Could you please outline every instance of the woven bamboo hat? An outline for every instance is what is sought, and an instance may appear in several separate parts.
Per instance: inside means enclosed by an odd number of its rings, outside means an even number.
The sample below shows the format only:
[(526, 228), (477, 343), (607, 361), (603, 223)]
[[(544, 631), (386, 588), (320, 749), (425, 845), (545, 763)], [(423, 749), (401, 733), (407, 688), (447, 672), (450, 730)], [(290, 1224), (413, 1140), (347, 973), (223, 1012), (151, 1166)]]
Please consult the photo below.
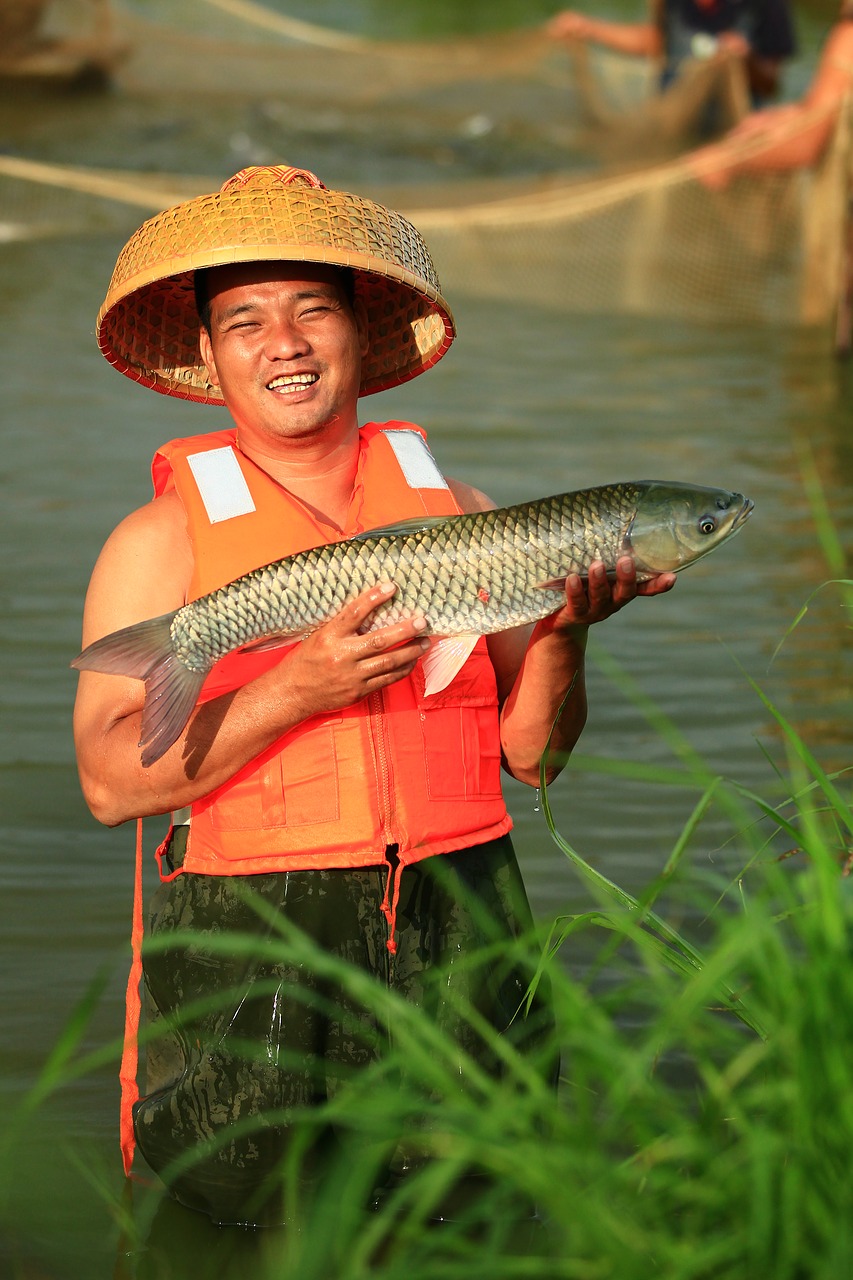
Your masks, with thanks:
[(206, 403), (222, 404), (221, 391), (210, 384), (198, 351), (199, 323), (192, 280), (196, 268), (257, 261), (305, 261), (353, 268), (357, 293), (366, 306), (370, 347), (362, 365), (361, 396), (395, 386), (427, 370), (446, 353), (456, 329), (428, 251), (418, 231), (400, 214), (368, 199), (326, 188), (313, 173), (283, 165), (247, 168), (228, 180), (219, 191), (169, 208), (143, 224), (120, 253), (97, 323), (98, 344), (106, 359), (122, 373), (162, 393)]

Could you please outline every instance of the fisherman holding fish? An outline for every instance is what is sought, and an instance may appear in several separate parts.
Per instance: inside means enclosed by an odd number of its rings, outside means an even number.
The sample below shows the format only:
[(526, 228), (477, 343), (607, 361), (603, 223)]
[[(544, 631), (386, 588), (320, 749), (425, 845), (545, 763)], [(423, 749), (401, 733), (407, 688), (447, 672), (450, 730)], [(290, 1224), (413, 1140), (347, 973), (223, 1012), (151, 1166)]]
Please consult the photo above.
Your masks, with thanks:
[[(522, 591), (536, 600), (534, 612), (505, 613), (496, 550), (466, 578), (441, 547), (506, 534), (508, 523), (482, 492), (441, 472), (419, 427), (399, 421), (358, 425), (358, 398), (415, 378), (445, 355), (456, 332), (425, 244), (407, 220), (370, 200), (327, 188), (308, 171), (270, 165), (242, 171), (215, 193), (188, 201), (147, 221), (122, 250), (98, 322), (99, 347), (120, 372), (158, 392), (228, 409), (231, 421), (211, 432), (166, 443), (153, 458), (154, 499), (116, 527), (96, 563), (86, 600), (74, 731), (83, 792), (95, 817), (106, 825), (171, 813), (170, 831), (158, 852), (161, 881), (144, 932), (158, 939), (189, 928), (195, 944), (141, 954), (142, 919), (139, 827), (134, 944), (122, 1086), (122, 1146), (127, 1171), (136, 1145), (176, 1199), (222, 1223), (280, 1222), (287, 1214), (273, 1193), (289, 1139), (284, 1113), (325, 1100), (353, 1069), (376, 1057), (376, 1025), (342, 991), (335, 1011), (320, 977), (269, 952), (270, 910), (408, 999), (425, 1004), (472, 1059), (498, 1072), (488, 1048), (441, 994), (450, 988), (518, 1046), (535, 1054), (551, 1015), (544, 999), (518, 1019), (531, 974), (519, 961), (474, 972), (465, 957), (496, 936), (512, 941), (532, 926), (501, 791), (500, 768), (534, 787), (553, 726), (547, 776), (558, 774), (585, 725), (584, 652), (588, 630), (636, 598), (670, 590), (679, 558), (639, 571), (622, 526), (613, 561), (552, 559)], [(720, 497), (704, 516), (686, 564), (744, 516)], [(451, 584), (465, 616), (454, 639), (435, 641), (430, 601)], [(149, 1018), (163, 1032), (148, 1048), (144, 1094), (135, 1083), (140, 974)], [(258, 934), (258, 956), (250, 962), (205, 943), (231, 931)], [(418, 1154), (400, 1143), (388, 1175), (403, 1178)], [(185, 1029), (175, 1024), (186, 1004), (216, 995)], [(268, 908), (267, 920), (245, 900), (247, 885)], [(336, 1134), (326, 1125), (316, 1143), (334, 1148)], [(410, 581), (419, 592), (403, 607)]]

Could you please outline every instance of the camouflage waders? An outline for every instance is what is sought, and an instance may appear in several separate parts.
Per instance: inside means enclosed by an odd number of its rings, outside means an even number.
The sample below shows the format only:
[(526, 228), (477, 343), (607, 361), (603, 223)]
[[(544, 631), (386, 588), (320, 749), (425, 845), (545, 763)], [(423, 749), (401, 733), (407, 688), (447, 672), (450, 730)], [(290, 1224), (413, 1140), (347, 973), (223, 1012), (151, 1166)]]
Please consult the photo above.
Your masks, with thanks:
[[(540, 997), (526, 1019), (519, 1016), (534, 964), (497, 958), (473, 966), (465, 959), (497, 938), (507, 942), (531, 928), (529, 907), (509, 836), (474, 848), (427, 859), (403, 869), (396, 925), (397, 954), (389, 955), (387, 922), (381, 910), (388, 874), (387, 867), (288, 872), (239, 877), (183, 874), (159, 887), (153, 900), (148, 935), (161, 946), (170, 933), (192, 931), (198, 941), (143, 953), (148, 1022), (161, 1030), (146, 1052), (147, 1093), (133, 1109), (137, 1144), (151, 1168), (165, 1173), (173, 1196), (221, 1223), (281, 1222), (284, 1216), (272, 1192), (292, 1131), (284, 1113), (330, 1099), (353, 1072), (382, 1056), (384, 1033), (369, 1010), (297, 959), (285, 958), (278, 931), (248, 901), (247, 888), (322, 948), (361, 969), (424, 1010), (468, 1055), (495, 1075), (501, 1068), (459, 1008), (467, 1001), (494, 1028), (534, 1050), (550, 1029), (550, 1009)], [(339, 1137), (330, 1125), (318, 1127), (312, 1152), (318, 1177), (325, 1157), (339, 1149)], [(252, 955), (214, 951), (205, 942), (232, 934), (253, 935)], [(178, 827), (169, 852), (172, 866), (180, 865), (187, 829)], [(174, 1176), (167, 1166), (190, 1151), (193, 1162)], [(188, 1018), (181, 1011), (199, 1000), (208, 1006)]]

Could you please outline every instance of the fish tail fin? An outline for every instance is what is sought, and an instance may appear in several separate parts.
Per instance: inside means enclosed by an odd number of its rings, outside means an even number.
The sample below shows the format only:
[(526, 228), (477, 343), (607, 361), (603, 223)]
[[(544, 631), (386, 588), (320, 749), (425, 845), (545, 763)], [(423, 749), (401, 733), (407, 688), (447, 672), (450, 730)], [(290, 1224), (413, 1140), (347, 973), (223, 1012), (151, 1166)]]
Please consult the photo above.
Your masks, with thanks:
[(155, 666), (173, 651), (170, 627), (175, 616), (172, 612), (110, 633), (89, 645), (70, 665), (77, 670), (90, 670), (103, 673), (124, 675), (141, 679), (147, 679)]
[(191, 672), (173, 653), (169, 653), (157, 665), (145, 681), (146, 695), (142, 716), (140, 746), (142, 750), (142, 765), (148, 767), (154, 763), (174, 744), (189, 720), (205, 679), (205, 672)]
[(169, 613), (114, 632), (92, 643), (71, 664), (72, 668), (127, 676), (143, 680), (145, 684), (145, 700), (142, 713), (140, 746), (143, 766), (148, 767), (161, 757), (177, 739), (188, 721), (199, 695), (206, 673), (189, 670), (178, 658), (173, 649), (170, 627), (175, 614)]

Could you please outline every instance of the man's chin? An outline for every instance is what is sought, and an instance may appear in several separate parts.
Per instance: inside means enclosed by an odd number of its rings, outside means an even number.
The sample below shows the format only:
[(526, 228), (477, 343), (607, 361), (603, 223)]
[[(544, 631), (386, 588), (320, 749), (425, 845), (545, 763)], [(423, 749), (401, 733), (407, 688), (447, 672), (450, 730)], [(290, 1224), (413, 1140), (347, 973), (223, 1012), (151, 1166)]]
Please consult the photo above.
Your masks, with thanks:
[[(312, 413), (299, 414), (295, 413), (278, 416), (274, 419), (267, 422), (263, 430), (263, 434), (274, 440), (290, 441), (294, 442), (322, 437), (328, 433), (340, 430), (342, 422), (341, 414), (336, 412), (328, 415)], [(354, 418), (354, 425), (357, 430), (357, 423)]]

